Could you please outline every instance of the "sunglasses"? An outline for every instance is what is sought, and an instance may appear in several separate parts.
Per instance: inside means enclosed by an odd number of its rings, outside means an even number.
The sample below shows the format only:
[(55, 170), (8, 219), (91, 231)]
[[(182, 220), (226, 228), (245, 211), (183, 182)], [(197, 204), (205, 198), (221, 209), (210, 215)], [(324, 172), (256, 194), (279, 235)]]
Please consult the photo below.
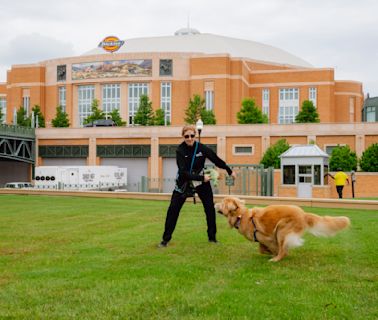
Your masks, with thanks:
[(184, 135), (185, 140), (186, 139), (193, 138), (195, 137), (195, 134), (189, 134), (191, 135), (187, 134), (189, 135)]

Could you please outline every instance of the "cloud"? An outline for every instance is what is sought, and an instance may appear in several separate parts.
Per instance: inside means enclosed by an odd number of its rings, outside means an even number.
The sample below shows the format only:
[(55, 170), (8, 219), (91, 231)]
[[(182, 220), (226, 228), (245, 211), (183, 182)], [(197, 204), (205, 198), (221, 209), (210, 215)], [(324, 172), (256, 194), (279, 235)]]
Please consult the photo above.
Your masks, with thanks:
[(366, 91), (378, 96), (378, 47), (376, 15), (378, 4), (377, 0), (316, 0), (272, 0), (256, 1), (234, 0), (193, 0), (189, 2), (165, 0), (156, 1), (152, 0), (67, 0), (63, 1), (39, 0), (0, 0), (0, 19), (2, 27), (0, 31), (0, 81), (4, 81), (7, 75), (2, 70), (14, 64), (31, 63), (56, 58), (80, 55), (93, 49), (106, 35), (115, 35), (125, 40), (138, 37), (147, 37), (173, 35), (175, 31), (187, 25), (189, 17), (191, 27), (203, 33), (211, 33), (236, 38), (255, 41), (280, 48), (305, 60), (316, 67), (324, 67), (335, 68), (336, 80), (349, 79), (363, 82)]
[(9, 43), (3, 44), (0, 48), (0, 60), (3, 65), (19, 64), (26, 63), (33, 63), (60, 57), (72, 56), (74, 53), (72, 44), (68, 42), (63, 42), (56, 39), (35, 33), (30, 34), (22, 34), (10, 40)]

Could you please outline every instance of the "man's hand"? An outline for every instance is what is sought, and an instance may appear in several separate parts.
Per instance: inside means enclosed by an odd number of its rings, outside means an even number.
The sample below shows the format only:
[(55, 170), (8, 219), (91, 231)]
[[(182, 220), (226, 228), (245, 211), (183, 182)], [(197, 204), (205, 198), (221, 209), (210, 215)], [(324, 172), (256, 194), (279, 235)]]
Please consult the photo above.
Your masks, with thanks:
[(232, 172), (231, 176), (235, 179), (236, 178), (236, 174), (235, 171), (232, 171)]
[(204, 180), (202, 181), (206, 182), (209, 182), (211, 178), (210, 175), (206, 174), (204, 176)]

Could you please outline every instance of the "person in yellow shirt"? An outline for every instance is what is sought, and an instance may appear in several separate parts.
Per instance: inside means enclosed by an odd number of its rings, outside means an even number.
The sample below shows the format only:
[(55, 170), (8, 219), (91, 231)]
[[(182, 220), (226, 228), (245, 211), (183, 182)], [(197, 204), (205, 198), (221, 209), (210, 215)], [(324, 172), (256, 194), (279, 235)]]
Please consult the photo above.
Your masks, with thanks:
[(344, 198), (343, 197), (343, 189), (345, 185), (346, 181), (347, 182), (349, 186), (349, 180), (347, 174), (343, 172), (341, 168), (337, 168), (337, 172), (334, 176), (330, 174), (328, 174), (331, 178), (335, 180), (336, 189), (340, 199)]

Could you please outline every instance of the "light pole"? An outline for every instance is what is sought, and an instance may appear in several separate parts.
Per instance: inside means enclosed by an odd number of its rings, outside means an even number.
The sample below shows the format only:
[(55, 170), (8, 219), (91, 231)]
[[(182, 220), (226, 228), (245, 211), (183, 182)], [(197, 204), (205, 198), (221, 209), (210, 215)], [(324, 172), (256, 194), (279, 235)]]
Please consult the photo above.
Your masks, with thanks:
[(351, 172), (351, 176), (352, 192), (352, 198), (356, 197), (355, 196), (354, 187), (354, 185), (356, 181), (355, 171), (353, 169)]
[(199, 136), (199, 141), (200, 143), (201, 134), (203, 127), (203, 120), (202, 122), (201, 118), (199, 118), (196, 123), (196, 128), (198, 132)]

